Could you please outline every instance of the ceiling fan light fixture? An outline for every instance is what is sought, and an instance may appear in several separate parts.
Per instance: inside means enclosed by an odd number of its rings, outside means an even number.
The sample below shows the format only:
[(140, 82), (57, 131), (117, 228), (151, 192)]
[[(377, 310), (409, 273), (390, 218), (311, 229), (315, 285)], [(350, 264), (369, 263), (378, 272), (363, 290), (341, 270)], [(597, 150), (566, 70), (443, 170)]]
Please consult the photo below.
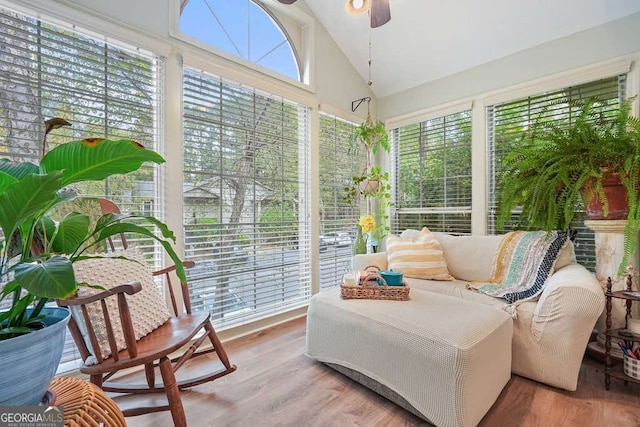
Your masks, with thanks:
[(365, 13), (368, 11), (371, 5), (371, 0), (347, 0), (345, 6), (345, 11), (350, 15), (357, 15)]

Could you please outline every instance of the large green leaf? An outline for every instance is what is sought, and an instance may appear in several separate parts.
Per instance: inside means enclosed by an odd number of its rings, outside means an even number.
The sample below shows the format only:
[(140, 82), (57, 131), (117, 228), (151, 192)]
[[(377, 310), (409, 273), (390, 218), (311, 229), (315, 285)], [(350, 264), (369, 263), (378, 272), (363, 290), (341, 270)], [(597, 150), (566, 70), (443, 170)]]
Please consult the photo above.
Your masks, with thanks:
[(45, 175), (29, 175), (16, 183), (8, 187), (4, 192), (0, 193), (0, 226), (5, 236), (10, 236), (17, 227), (24, 221), (33, 215), (41, 212), (49, 206), (52, 201), (56, 199), (56, 192), (62, 187), (62, 176), (61, 172), (55, 172)]
[(85, 139), (71, 142), (57, 146), (45, 155), (41, 162), (40, 167), (42, 172), (48, 172), (56, 170), (64, 171), (63, 185), (85, 181), (100, 180), (116, 174), (125, 174), (137, 170), (145, 162), (163, 163), (164, 159), (156, 152), (146, 149), (141, 145), (131, 140), (115, 140)]
[(51, 251), (58, 253), (69, 254), (73, 253), (88, 236), (90, 220), (88, 216), (77, 212), (71, 212), (62, 219), (58, 225), (57, 231), (53, 240), (51, 243)]
[(36, 174), (39, 172), (39, 168), (35, 164), (27, 162), (15, 162), (5, 158), (6, 159), (0, 159), (0, 192), (5, 190), (10, 185), (31, 174)]
[(55, 256), (42, 263), (26, 263), (16, 266), (15, 273), (15, 279), (22, 287), (33, 295), (45, 298), (66, 298), (72, 295), (77, 289), (73, 266), (69, 259), (61, 256)]
[(110, 224), (97, 231), (96, 241), (101, 241), (115, 235), (122, 233), (135, 233), (150, 237), (159, 242), (164, 248), (176, 266), (176, 273), (181, 282), (186, 282), (186, 275), (182, 261), (173, 248), (170, 242), (158, 237), (150, 230), (144, 227), (135, 224), (127, 223), (113, 223), (115, 224)]

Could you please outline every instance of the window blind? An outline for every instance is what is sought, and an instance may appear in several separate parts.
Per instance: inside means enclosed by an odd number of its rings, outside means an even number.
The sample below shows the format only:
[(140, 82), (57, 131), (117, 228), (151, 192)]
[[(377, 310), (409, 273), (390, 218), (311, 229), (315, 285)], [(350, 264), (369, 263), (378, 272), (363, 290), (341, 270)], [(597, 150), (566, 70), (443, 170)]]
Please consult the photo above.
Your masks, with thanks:
[(392, 133), (394, 166), (392, 171), (395, 188), (395, 199), (396, 209), (393, 217), (392, 228), (396, 233), (408, 228), (420, 229), (425, 226), (434, 231), (443, 231), (456, 234), (471, 234), (471, 111), (468, 110), (393, 129)]
[[(20, 161), (39, 162), (45, 119), (59, 116), (71, 122), (73, 126), (57, 129), (47, 136), (49, 147), (75, 139), (94, 137), (118, 139), (124, 138), (133, 139), (150, 149), (159, 150), (159, 110), (161, 59), (141, 50), (90, 37), (81, 29), (61, 24), (52, 25), (47, 22), (0, 8), (0, 144), (1, 156)], [(82, 196), (108, 197), (119, 205), (123, 212), (149, 213), (161, 218), (159, 209), (162, 205), (157, 189), (159, 171), (153, 166), (148, 166), (135, 173), (111, 178), (101, 183), (83, 183), (76, 186)], [(152, 264), (160, 265), (161, 251), (152, 241), (129, 239), (144, 250)], [(62, 361), (71, 363), (79, 357), (72, 340), (68, 334)]]
[[(544, 93), (487, 107), (488, 175), (488, 228), (490, 233), (504, 232), (515, 228), (519, 212), (513, 211), (512, 221), (505, 226), (505, 230), (496, 230), (496, 219), (497, 209), (500, 198), (500, 173), (502, 169), (502, 161), (506, 155), (518, 142), (520, 135), (533, 120), (570, 126), (576, 113), (575, 108), (559, 102), (564, 99), (573, 100), (585, 100), (594, 96), (602, 101), (598, 108), (605, 117), (613, 115), (619, 108), (620, 102), (624, 99), (626, 91), (626, 74)], [(584, 225), (581, 218), (572, 227), (578, 232), (574, 243), (578, 262), (595, 272), (595, 250), (594, 233)]]
[(358, 174), (364, 169), (366, 161), (364, 152), (355, 152), (349, 149), (351, 136), (354, 130), (355, 124), (330, 114), (320, 113), (320, 217), (320, 288), (324, 289), (339, 285), (343, 274), (350, 269), (350, 265), (352, 254), (352, 247), (355, 240), (357, 223), (360, 215), (360, 200), (356, 199), (351, 204), (344, 200), (345, 193), (344, 188), (351, 185), (353, 176)]
[(215, 324), (230, 325), (246, 322), (303, 305), (310, 298), (309, 192), (309, 107), (190, 68), (185, 68), (183, 83), (184, 169), (184, 205), (185, 257), (196, 262), (196, 267), (188, 271), (193, 309), (210, 311)]

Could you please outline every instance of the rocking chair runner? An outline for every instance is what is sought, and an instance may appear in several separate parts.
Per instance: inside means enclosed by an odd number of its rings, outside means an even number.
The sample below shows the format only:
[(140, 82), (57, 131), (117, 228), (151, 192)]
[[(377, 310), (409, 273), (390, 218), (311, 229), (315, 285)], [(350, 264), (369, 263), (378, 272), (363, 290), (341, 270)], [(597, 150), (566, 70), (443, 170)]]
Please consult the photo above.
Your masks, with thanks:
[[(129, 306), (126, 295), (132, 295), (141, 291), (142, 287), (138, 282), (120, 285), (94, 295), (57, 301), (59, 305), (65, 307), (79, 307), (86, 330), (97, 360), (97, 364), (81, 366), (80, 371), (91, 376), (89, 380), (107, 392), (132, 393), (166, 392), (168, 405), (153, 407), (142, 407), (123, 411), (126, 417), (165, 410), (170, 410), (175, 426), (186, 426), (186, 419), (179, 391), (214, 380), (235, 371), (237, 366), (230, 364), (228, 357), (209, 319), (209, 313), (191, 313), (191, 309), (187, 284), (182, 284), (181, 288), (184, 307), (186, 313), (173, 316), (159, 327), (140, 339), (136, 340)], [(215, 372), (182, 381), (176, 381), (175, 372), (190, 358), (205, 354), (215, 352), (223, 366)], [(86, 305), (100, 301), (109, 346), (112, 350), (110, 356), (103, 359), (98, 340)], [(109, 380), (117, 371), (143, 365), (147, 385), (120, 384)], [(69, 322), (69, 329), (84, 361), (92, 355), (83, 336), (78, 322), (72, 317)], [(178, 305), (171, 283), (170, 274), (176, 267), (170, 267), (153, 273), (154, 276), (165, 275), (173, 310), (176, 314)], [(113, 316), (119, 316), (126, 346), (124, 350), (118, 351), (112, 320)], [(118, 313), (109, 313), (104, 299), (116, 294)], [(108, 200), (100, 200), (102, 212), (119, 212), (117, 206)], [(191, 343), (182, 356), (170, 360), (169, 355), (184, 347)], [(155, 375), (155, 367), (159, 367), (163, 383), (156, 386)], [(198, 349), (208, 339), (212, 348), (198, 351)], [(184, 267), (192, 267), (195, 263), (187, 261)], [(192, 343), (191, 342), (202, 330), (202, 335)], [(122, 244), (126, 249), (126, 241), (122, 235)], [(109, 242), (112, 250), (114, 250), (113, 242)]]

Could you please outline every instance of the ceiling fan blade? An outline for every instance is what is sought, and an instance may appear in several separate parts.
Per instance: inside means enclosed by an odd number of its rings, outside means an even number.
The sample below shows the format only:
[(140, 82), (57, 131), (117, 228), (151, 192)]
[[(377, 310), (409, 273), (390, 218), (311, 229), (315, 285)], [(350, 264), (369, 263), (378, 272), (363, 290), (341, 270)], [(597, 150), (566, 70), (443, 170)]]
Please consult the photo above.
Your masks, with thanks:
[(390, 11), (389, 0), (371, 0), (371, 28), (376, 28), (381, 26), (385, 24), (390, 21), (391, 17)]
[(292, 4), (297, 0), (278, 0), (278, 2), (285, 4)]

